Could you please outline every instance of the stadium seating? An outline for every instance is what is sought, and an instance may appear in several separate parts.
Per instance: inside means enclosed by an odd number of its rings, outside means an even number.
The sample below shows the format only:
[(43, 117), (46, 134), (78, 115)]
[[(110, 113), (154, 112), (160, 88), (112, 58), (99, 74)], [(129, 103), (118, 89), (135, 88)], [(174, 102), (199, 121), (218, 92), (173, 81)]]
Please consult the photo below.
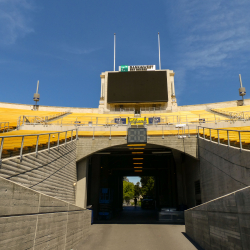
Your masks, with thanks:
[(18, 120), (20, 116), (39, 116), (37, 117), (50, 116), (58, 115), (62, 114), (58, 112), (44, 111), (38, 111), (19, 109), (1, 108), (0, 109), (0, 122), (9, 122), (10, 129), (13, 128), (17, 127)]
[[(184, 111), (168, 113), (156, 113), (152, 114), (146, 113), (141, 115), (141, 118), (159, 117), (160, 119), (159, 124), (165, 124), (188, 123), (205, 123), (203, 122), (209, 123), (230, 120), (221, 115), (216, 115), (210, 112), (203, 110), (199, 110), (197, 111)], [(79, 113), (73, 113), (55, 121), (51, 122), (50, 124), (55, 124), (72, 125), (76, 124), (81, 125), (90, 125), (88, 124), (97, 125), (116, 125), (116, 118), (134, 118), (134, 115), (124, 113), (122, 114), (109, 114), (85, 113), (87, 114)]]
[(210, 109), (213, 111), (217, 113), (217, 114), (221, 114), (225, 116), (228, 116), (228, 118), (236, 120), (240, 119), (243, 120), (249, 120), (250, 116), (250, 105), (245, 105), (247, 106), (242, 106), (232, 107), (217, 109)]

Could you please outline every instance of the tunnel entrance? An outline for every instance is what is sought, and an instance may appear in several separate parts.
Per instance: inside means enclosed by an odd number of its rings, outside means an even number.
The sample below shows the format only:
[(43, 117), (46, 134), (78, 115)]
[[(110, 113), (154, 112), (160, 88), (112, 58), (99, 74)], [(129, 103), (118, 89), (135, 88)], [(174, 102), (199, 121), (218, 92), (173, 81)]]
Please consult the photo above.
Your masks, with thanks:
[[(154, 181), (154, 189), (151, 195), (154, 202), (154, 211), (160, 211), (163, 209), (170, 209), (178, 211), (182, 211), (187, 208), (195, 205), (195, 194), (187, 194), (190, 189), (194, 190), (194, 187), (190, 188), (192, 182), (197, 181), (198, 176), (196, 172), (199, 171), (198, 161), (175, 150), (161, 146), (152, 144), (139, 144), (129, 145), (125, 144), (106, 149), (91, 155), (88, 162), (87, 201), (87, 205), (92, 205), (93, 209), (94, 222), (102, 220), (114, 218), (130, 208), (124, 206), (123, 184), (124, 176), (138, 176), (142, 178), (148, 177), (152, 177)], [(188, 178), (190, 174), (190, 168), (197, 176)], [(145, 216), (152, 217), (149, 213), (145, 212)], [(144, 208), (137, 206), (138, 211)]]

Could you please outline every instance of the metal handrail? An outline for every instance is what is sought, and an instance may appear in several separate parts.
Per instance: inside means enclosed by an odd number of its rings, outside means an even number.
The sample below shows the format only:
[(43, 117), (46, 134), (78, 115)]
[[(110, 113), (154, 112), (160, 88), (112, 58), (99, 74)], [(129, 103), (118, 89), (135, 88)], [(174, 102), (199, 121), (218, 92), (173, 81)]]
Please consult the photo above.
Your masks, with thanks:
[(26, 137), (35, 136), (37, 137), (36, 142), (36, 149), (35, 147), (36, 158), (38, 155), (38, 149), (39, 141), (39, 137), (45, 135), (49, 135), (48, 142), (48, 149), (50, 152), (50, 141), (51, 135), (55, 134), (59, 134), (58, 135), (57, 147), (59, 148), (59, 141), (60, 135), (61, 133), (65, 133), (65, 145), (66, 147), (67, 139), (67, 133), (70, 132), (71, 132), (71, 136), (68, 137), (71, 137), (71, 142), (73, 139), (73, 131), (76, 131), (76, 140), (78, 140), (78, 128), (75, 129), (63, 131), (37, 134), (18, 135), (0, 136), (1, 141), (0, 152), (0, 164), (1, 166), (1, 161), (3, 149), (4, 143), (4, 139), (9, 138), (19, 137), (22, 138), (20, 150), (20, 163), (22, 160), (23, 151), (24, 139)]
[(211, 130), (215, 130), (217, 131), (218, 141), (217, 139), (218, 144), (221, 144), (220, 140), (220, 136), (219, 131), (226, 131), (227, 133), (227, 143), (228, 147), (233, 147), (230, 142), (229, 132), (236, 132), (238, 133), (239, 143), (239, 147), (241, 151), (242, 149), (242, 141), (241, 134), (244, 133), (250, 133), (250, 130), (234, 130), (230, 129), (210, 128), (198, 126), (198, 135), (197, 133), (198, 138), (201, 138), (200, 135), (200, 129), (201, 127), (203, 131), (203, 139), (207, 139), (205, 137), (205, 129), (209, 129), (209, 140), (212, 141), (211, 132)]

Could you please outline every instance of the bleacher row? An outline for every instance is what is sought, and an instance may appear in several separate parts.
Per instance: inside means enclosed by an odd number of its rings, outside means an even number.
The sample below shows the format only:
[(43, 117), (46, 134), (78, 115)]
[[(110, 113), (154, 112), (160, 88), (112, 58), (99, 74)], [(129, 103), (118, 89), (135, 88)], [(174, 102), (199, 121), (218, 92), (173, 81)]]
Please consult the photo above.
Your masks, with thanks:
[[(148, 123), (152, 118), (159, 117), (158, 124), (161, 125), (183, 123), (211, 122), (228, 120), (223, 116), (216, 116), (211, 112), (204, 110), (199, 110), (195, 111), (183, 111), (168, 113), (143, 114)], [(81, 113), (71, 113), (64, 117), (49, 123), (50, 124), (77, 124), (89, 124), (90, 120), (93, 125), (98, 124), (108, 125), (117, 124), (117, 119), (123, 119), (123, 124), (128, 124), (128, 120), (131, 114), (97, 114)], [(45, 132), (43, 131), (16, 130), (5, 133), (1, 135), (6, 137), (4, 140), (3, 147), (2, 157), (18, 154), (20, 151), (22, 137), (8, 137), (5, 136), (26, 135), (35, 135), (26, 137), (25, 136), (23, 152), (33, 152), (36, 146), (37, 134), (41, 134)], [(46, 111), (37, 111), (18, 109), (0, 108), (0, 123), (7, 122), (10, 129), (15, 129), (21, 116), (39, 116), (37, 117), (48, 116), (59, 117), (63, 113)], [(161, 130), (152, 130), (148, 129), (148, 136), (160, 136), (177, 135), (181, 132), (177, 130), (168, 130), (164, 128)], [(240, 106), (238, 107), (217, 109), (215, 110), (222, 113), (225, 112), (245, 112), (250, 110), (250, 106)], [(41, 135), (39, 138), (39, 149), (47, 148), (49, 135)], [(232, 144), (239, 145), (239, 137), (238, 132), (230, 132), (229, 138)], [(249, 133), (243, 132), (241, 139), (243, 145), (248, 147), (250, 140)], [(50, 138), (50, 146), (57, 145), (58, 137), (57, 131), (52, 133), (54, 133)], [(114, 136), (126, 136), (126, 131), (120, 131), (112, 129), (111, 134)], [(95, 131), (94, 136), (110, 136), (110, 131)], [(228, 140), (226, 132), (220, 131), (219, 136), (221, 143)], [(93, 136), (93, 132), (94, 131), (79, 131), (79, 136)], [(211, 136), (214, 141), (218, 140), (218, 136), (216, 130), (212, 130), (212, 135)], [(59, 140), (62, 144), (65, 140), (65, 133), (60, 133)], [(188, 134), (197, 134), (197, 129), (190, 129)], [(240, 128), (233, 128), (237, 130), (249, 130), (250, 127), (242, 127)], [(210, 138), (210, 131), (206, 130), (205, 136)], [(67, 140), (70, 140), (72, 134), (67, 134)], [(76, 132), (74, 130), (74, 137), (76, 136)]]

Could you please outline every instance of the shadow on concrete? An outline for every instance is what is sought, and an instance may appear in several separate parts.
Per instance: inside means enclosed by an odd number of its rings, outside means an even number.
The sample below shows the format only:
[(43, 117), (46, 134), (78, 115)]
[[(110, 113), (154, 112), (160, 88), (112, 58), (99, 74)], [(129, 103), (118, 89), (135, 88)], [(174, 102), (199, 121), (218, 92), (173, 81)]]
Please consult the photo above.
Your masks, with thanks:
[[(159, 221), (158, 216), (158, 212), (157, 210), (145, 209), (145, 210), (140, 207), (130, 206), (124, 206), (122, 211), (121, 212), (117, 212), (111, 219), (107, 220), (100, 218), (99, 220), (95, 220), (93, 224), (178, 224), (173, 222), (169, 222), (167, 223), (163, 221)], [(183, 223), (180, 224), (183, 225)]]
[(195, 248), (196, 246), (196, 249), (201, 250), (205, 250), (197, 243), (184, 232), (181, 233), (192, 243)]

